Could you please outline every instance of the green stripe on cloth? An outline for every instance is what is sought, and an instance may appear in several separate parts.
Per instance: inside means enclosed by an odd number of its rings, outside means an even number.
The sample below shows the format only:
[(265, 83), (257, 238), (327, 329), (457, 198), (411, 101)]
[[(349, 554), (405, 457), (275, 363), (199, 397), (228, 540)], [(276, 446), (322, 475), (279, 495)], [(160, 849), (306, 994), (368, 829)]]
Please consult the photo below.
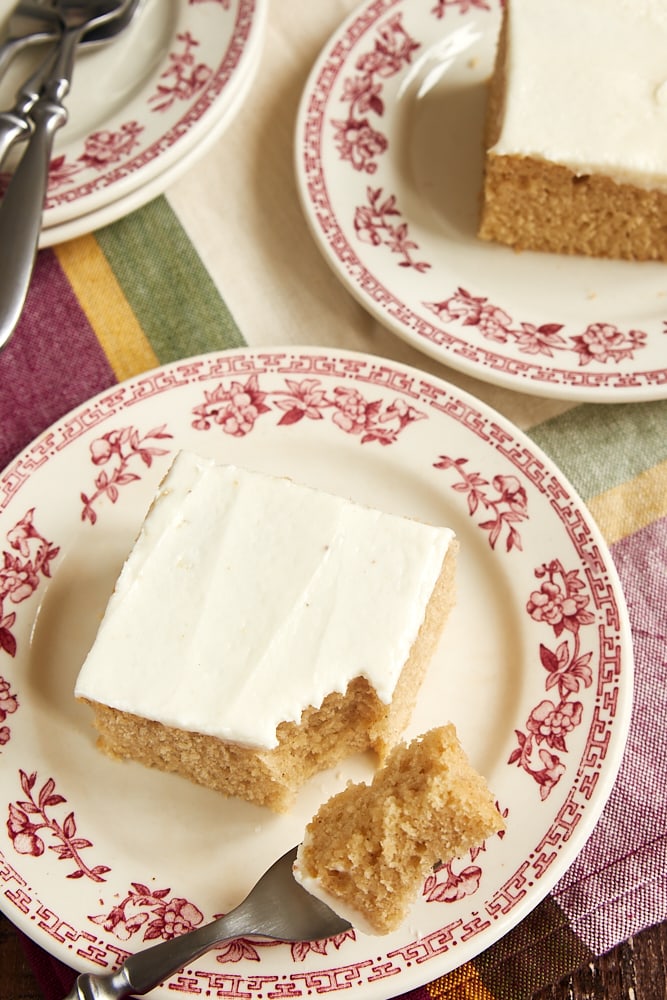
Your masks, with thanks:
[(242, 346), (245, 342), (230, 312), (165, 197), (161, 196), (141, 209), (96, 232), (97, 240), (161, 364), (209, 351)]
[(581, 405), (530, 429), (528, 434), (555, 462), (584, 498), (589, 499), (628, 481), (667, 458), (667, 399), (653, 402), (617, 405), (593, 404)]

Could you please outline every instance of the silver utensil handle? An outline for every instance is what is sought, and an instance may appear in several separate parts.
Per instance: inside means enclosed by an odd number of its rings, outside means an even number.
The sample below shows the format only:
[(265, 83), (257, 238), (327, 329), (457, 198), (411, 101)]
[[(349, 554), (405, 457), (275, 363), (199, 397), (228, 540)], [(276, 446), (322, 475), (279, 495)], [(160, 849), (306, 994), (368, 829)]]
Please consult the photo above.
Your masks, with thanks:
[(73, 988), (64, 1000), (120, 1000), (132, 996), (143, 996), (177, 971), (216, 945), (235, 937), (255, 933), (253, 924), (248, 922), (243, 903), (225, 916), (194, 930), (150, 947), (131, 956), (112, 974), (83, 973), (79, 975)]
[(40, 234), (43, 209), (47, 186), (49, 165), (55, 132), (67, 121), (67, 113), (61, 102), (44, 96), (33, 107), (34, 130), (24, 154), (17, 167), (0, 206), (0, 349), (5, 345), (19, 320), (30, 282)]
[(21, 114), (16, 110), (0, 112), (0, 166), (13, 146), (19, 139), (27, 138), (30, 133), (30, 127), (25, 116)]
[(22, 84), (16, 94), (15, 102), (12, 108), (0, 112), (0, 167), (2, 166), (8, 152), (19, 139), (25, 139), (31, 134), (30, 115), (31, 110), (39, 99), (43, 85), (55, 62), (55, 52), (49, 52), (47, 56), (38, 67)]

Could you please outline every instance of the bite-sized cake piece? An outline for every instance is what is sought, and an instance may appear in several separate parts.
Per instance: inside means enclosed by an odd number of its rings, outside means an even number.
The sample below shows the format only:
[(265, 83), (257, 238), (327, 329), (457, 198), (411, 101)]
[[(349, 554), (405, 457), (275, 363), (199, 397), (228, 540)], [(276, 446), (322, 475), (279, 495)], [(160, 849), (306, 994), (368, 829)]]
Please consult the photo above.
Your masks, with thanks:
[(451, 530), (389, 514), (292, 482), (180, 452), (163, 481), (118, 580), (93, 645), (79, 674), (74, 695), (92, 705), (103, 751), (177, 773), (212, 788), (283, 812), (308, 776), (354, 752), (374, 749), (382, 758), (397, 741), (409, 719), (423, 676), (453, 602), (456, 541)]
[(443, 863), (460, 856), (505, 826), (484, 779), (471, 765), (458, 740), (453, 724), (431, 730), (408, 744), (400, 743), (394, 748), (370, 784), (351, 784), (324, 804), (308, 826), (294, 866), (295, 877), (305, 887), (361, 931), (373, 934), (384, 934), (395, 930), (408, 914), (430, 869), (438, 862)]
[(479, 236), (518, 248), (638, 260), (667, 259), (667, 4), (666, 0), (506, 0), (488, 110), (483, 205)]

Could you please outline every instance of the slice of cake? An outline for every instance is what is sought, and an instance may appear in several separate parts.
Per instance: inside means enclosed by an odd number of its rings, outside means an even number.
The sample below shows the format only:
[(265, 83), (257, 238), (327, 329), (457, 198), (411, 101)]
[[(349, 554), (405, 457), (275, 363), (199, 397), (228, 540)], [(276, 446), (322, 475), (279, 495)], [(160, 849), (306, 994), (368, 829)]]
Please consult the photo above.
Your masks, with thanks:
[(507, 0), (488, 105), (485, 174), (479, 236), (517, 248), (637, 260), (667, 260), (667, 3), (663, 0)]
[(307, 828), (305, 838), (298, 851), (294, 871), (296, 880), (360, 930), (377, 935), (395, 930), (405, 918), (433, 864), (457, 858), (505, 826), (483, 777), (473, 769), (458, 741), (453, 724), (434, 729), (409, 743), (396, 746), (370, 784), (351, 784), (323, 805)]
[(75, 696), (91, 704), (103, 751), (181, 774), (204, 785), (282, 811), (289, 807), (297, 790), (309, 776), (352, 753), (373, 748), (382, 758), (399, 738), (409, 718), (428, 663), (454, 599), (455, 540), (451, 530), (384, 513), (305, 486), (181, 452), (164, 479), (116, 585), (95, 640), (76, 682)]

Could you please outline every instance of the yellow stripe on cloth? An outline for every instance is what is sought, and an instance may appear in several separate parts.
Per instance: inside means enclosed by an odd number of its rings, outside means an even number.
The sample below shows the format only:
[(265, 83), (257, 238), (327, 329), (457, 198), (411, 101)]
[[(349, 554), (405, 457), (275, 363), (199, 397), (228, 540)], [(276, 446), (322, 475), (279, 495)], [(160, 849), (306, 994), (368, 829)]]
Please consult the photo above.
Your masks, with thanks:
[(474, 965), (469, 962), (425, 986), (425, 990), (433, 1000), (496, 1000), (495, 995), (486, 987)]
[(80, 304), (104, 351), (118, 381), (123, 380), (158, 365), (158, 359), (125, 296), (95, 237), (89, 234), (56, 246), (54, 250), (61, 266)]
[(634, 478), (590, 499), (588, 505), (608, 544), (613, 544), (667, 515), (667, 460), (639, 474)]

